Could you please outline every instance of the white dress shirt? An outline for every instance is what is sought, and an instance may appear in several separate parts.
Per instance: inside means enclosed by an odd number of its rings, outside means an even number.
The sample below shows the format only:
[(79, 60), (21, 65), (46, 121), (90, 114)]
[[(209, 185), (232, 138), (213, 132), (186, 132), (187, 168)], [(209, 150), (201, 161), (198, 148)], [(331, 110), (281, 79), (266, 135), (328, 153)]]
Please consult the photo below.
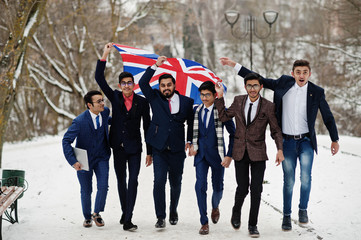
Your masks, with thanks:
[[(208, 110), (206, 122), (206, 128), (208, 127), (210, 118), (214, 105), (213, 103), (212, 105), (207, 108)], [(205, 113), (204, 109), (205, 111), (206, 106), (204, 106), (201, 113), (201, 118), (203, 122), (204, 115)]]
[(171, 114), (175, 114), (179, 112), (180, 104), (180, 99), (178, 94), (174, 93), (172, 97), (169, 99), (168, 97), (168, 102), (170, 99), (171, 109)]
[(97, 129), (96, 118), (99, 114), (99, 122), (101, 127), (102, 125), (102, 117), (100, 113), (97, 115), (93, 113), (89, 110), (91, 116), (93, 121), (94, 128)]
[(251, 116), (251, 123), (255, 117), (255, 115), (256, 115), (259, 102), (260, 97), (254, 102), (252, 103), (249, 97), (249, 95), (246, 101), (244, 111), (245, 115), (246, 125), (247, 123), (248, 125), (247, 120), (248, 111), (250, 103), (254, 104), (252, 105)]
[(242, 65), (238, 63), (237, 62), (234, 68), (234, 69), (237, 73), (238, 75), (238, 73), (242, 67)]
[(308, 82), (301, 88), (296, 82), (285, 94), (282, 99), (282, 133), (289, 135), (298, 135), (310, 132), (309, 131), (307, 121), (307, 90)]

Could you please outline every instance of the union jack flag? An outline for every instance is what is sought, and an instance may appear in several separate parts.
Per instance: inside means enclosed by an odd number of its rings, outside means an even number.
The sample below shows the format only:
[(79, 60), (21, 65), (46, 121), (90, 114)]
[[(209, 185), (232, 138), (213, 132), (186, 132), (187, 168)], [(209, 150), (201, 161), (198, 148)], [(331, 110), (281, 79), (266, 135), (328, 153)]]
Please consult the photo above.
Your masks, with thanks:
[[(158, 80), (160, 76), (165, 73), (171, 74), (176, 80), (176, 90), (181, 94), (190, 97), (194, 99), (194, 104), (201, 104), (200, 94), (198, 88), (202, 83), (209, 80), (215, 83), (223, 81), (218, 78), (215, 74), (203, 65), (193, 61), (181, 58), (167, 58), (167, 61), (159, 67), (157, 69), (150, 82), (151, 87), (158, 89), (159, 85)], [(148, 67), (156, 63), (158, 55), (144, 50), (127, 46), (116, 44), (112, 44), (119, 52), (123, 60), (124, 71), (129, 72), (133, 74), (135, 83), (134, 92), (140, 94), (142, 94), (140, 89), (138, 83), (143, 74)], [(227, 87), (223, 84), (225, 91)]]

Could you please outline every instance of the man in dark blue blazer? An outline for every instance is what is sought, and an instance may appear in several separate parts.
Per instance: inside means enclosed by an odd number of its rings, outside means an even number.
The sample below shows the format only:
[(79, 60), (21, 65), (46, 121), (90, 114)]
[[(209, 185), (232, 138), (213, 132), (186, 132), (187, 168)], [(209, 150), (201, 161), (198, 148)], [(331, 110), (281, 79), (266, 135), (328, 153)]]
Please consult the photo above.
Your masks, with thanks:
[[(127, 72), (122, 72), (119, 76), (119, 87), (121, 91), (111, 89), (107, 83), (104, 74), (106, 64), (106, 60), (112, 48), (112, 42), (105, 45), (102, 59), (98, 60), (96, 69), (95, 78), (99, 86), (110, 101), (112, 105), (112, 122), (110, 130), (110, 145), (113, 150), (114, 166), (118, 183), (118, 192), (123, 213), (119, 223), (124, 224), (122, 229), (132, 231), (139, 228), (131, 222), (132, 216), (137, 194), (138, 181), (138, 177), (140, 170), (142, 147), (142, 142), (140, 129), (141, 121), (143, 119), (143, 128), (145, 136), (150, 124), (150, 109), (148, 101), (145, 98), (138, 95), (133, 92), (134, 86), (134, 79), (132, 74)], [(147, 144), (146, 166), (150, 165), (152, 161), (151, 154), (151, 146)], [(128, 186), (126, 180), (126, 166), (128, 162), (128, 171), (129, 173)]]
[[(219, 207), (220, 200), (222, 199), (223, 193), (224, 167), (229, 167), (231, 161), (235, 130), (235, 126), (232, 120), (227, 121), (223, 124), (218, 117), (218, 110), (215, 108), (214, 103), (216, 96), (216, 92), (214, 83), (210, 81), (206, 81), (200, 85), (199, 90), (202, 103), (194, 108), (193, 143), (190, 150), (190, 156), (194, 156), (194, 165), (196, 169), (196, 182), (195, 187), (200, 215), (201, 228), (198, 234), (205, 235), (209, 233), (209, 227), (207, 213), (207, 181), (208, 169), (211, 168), (212, 172), (212, 186), (213, 190), (212, 199), (212, 208), (211, 219), (215, 225), (218, 221), (220, 216)], [(225, 154), (225, 148), (223, 136), (223, 128), (225, 125), (229, 135), (229, 141), (227, 154)]]
[[(83, 225), (85, 227), (92, 227), (92, 218), (98, 227), (104, 226), (104, 222), (99, 213), (104, 211), (108, 188), (109, 158), (111, 153), (110, 151), (108, 135), (108, 122), (110, 110), (104, 106), (104, 100), (102, 94), (98, 91), (90, 91), (83, 98), (88, 109), (73, 120), (72, 124), (68, 129), (63, 138), (62, 142), (64, 155), (69, 164), (76, 170), (81, 189), (81, 199), (83, 215), (85, 219)], [(75, 147), (82, 149), (87, 151), (89, 166), (89, 171), (82, 170), (82, 166), (77, 160), (71, 145), (77, 138)], [(93, 216), (91, 213), (91, 203), (92, 181), (93, 171), (97, 179), (97, 191)]]
[[(184, 163), (186, 155), (185, 151), (189, 148), (192, 140), (193, 120), (193, 99), (179, 94), (175, 89), (176, 87), (175, 79), (169, 74), (164, 74), (159, 77), (159, 89), (152, 89), (149, 83), (157, 68), (166, 61), (166, 57), (160, 56), (155, 64), (148, 68), (140, 80), (139, 85), (144, 95), (151, 105), (153, 116), (146, 138), (146, 142), (152, 146), (154, 177), (154, 185), (153, 194), (157, 219), (156, 228), (164, 228), (166, 213), (165, 209), (166, 205), (165, 200), (165, 186), (167, 179), (167, 175), (169, 172), (170, 194), (170, 213), (169, 218), (170, 224), (175, 225), (178, 221), (178, 217), (177, 208), (181, 191), (181, 185)], [(187, 122), (188, 127), (187, 136), (187, 142), (185, 145), (185, 137), (184, 122)]]
[[(283, 75), (278, 80), (263, 78), (263, 86), (274, 91), (274, 102), (276, 106), (276, 114), (278, 122), (282, 129), (283, 137), (283, 148), (285, 160), (282, 163), (284, 175), (283, 198), (283, 215), (282, 230), (287, 231), (292, 230), (291, 219), (291, 208), (293, 188), (295, 180), (295, 169), (297, 165), (297, 158), (300, 164), (301, 186), (299, 209), (299, 222), (304, 224), (308, 222), (308, 217), (307, 210), (311, 187), (311, 174), (314, 155), (314, 150), (317, 154), (317, 145), (315, 127), (315, 123), (318, 111), (320, 110), (323, 121), (327, 128), (331, 139), (331, 151), (332, 155), (336, 154), (339, 149), (338, 138), (338, 133), (334, 118), (331, 112), (328, 104), (325, 98), (324, 89), (307, 80), (311, 75), (311, 69), (308, 61), (304, 60), (296, 60), (293, 65), (291, 76)], [(251, 71), (244, 67), (227, 58), (221, 58), (221, 64), (234, 67), (240, 76), (244, 77)]]

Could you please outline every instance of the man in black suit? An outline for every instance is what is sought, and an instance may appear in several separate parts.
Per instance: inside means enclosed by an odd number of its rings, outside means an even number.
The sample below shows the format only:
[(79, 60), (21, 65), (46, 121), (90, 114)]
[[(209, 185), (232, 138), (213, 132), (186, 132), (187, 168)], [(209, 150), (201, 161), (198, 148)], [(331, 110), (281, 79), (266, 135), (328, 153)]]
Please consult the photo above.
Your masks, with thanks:
[[(263, 78), (263, 86), (274, 91), (274, 102), (276, 106), (276, 114), (278, 122), (282, 129), (283, 137), (283, 148), (285, 160), (282, 163), (284, 175), (283, 198), (283, 215), (282, 230), (287, 231), (292, 230), (291, 219), (291, 208), (293, 188), (295, 180), (295, 171), (298, 158), (300, 165), (301, 183), (301, 187), (299, 207), (299, 222), (304, 224), (308, 222), (308, 217), (307, 210), (311, 187), (311, 174), (314, 155), (314, 150), (317, 154), (317, 145), (315, 128), (314, 128), (317, 115), (319, 108), (321, 113), (323, 121), (327, 128), (331, 139), (331, 151), (332, 155), (336, 154), (339, 149), (338, 138), (338, 133), (334, 118), (325, 99), (324, 89), (307, 80), (311, 75), (311, 70), (309, 62), (305, 60), (296, 60), (293, 65), (291, 76), (283, 75), (278, 80)], [(221, 64), (233, 67), (241, 77), (245, 77), (251, 71), (228, 58), (221, 58)]]
[[(98, 60), (96, 69), (95, 78), (99, 86), (110, 101), (112, 105), (112, 123), (109, 136), (110, 140), (110, 145), (113, 150), (114, 162), (114, 166), (118, 183), (118, 190), (122, 211), (123, 213), (120, 220), (124, 230), (136, 230), (138, 226), (133, 224), (131, 220), (136, 199), (138, 182), (138, 177), (140, 169), (142, 146), (140, 127), (141, 118), (143, 121), (143, 125), (144, 135), (147, 131), (150, 123), (150, 109), (148, 101), (144, 98), (138, 95), (133, 92), (134, 84), (134, 79), (132, 74), (127, 72), (122, 72), (119, 76), (119, 87), (121, 91), (111, 89), (107, 83), (104, 76), (104, 72), (106, 64), (106, 59), (112, 47), (112, 43), (107, 43), (104, 48), (102, 59)], [(151, 152), (151, 147), (147, 145), (146, 167), (152, 163)], [(128, 163), (128, 168), (129, 174), (128, 187), (126, 181), (126, 163)]]
[[(148, 67), (146, 71), (140, 80), (139, 85), (144, 95), (151, 105), (153, 114), (151, 123), (146, 138), (146, 142), (152, 146), (154, 177), (154, 185), (153, 194), (157, 219), (156, 228), (164, 228), (166, 213), (165, 209), (166, 205), (165, 200), (165, 186), (167, 179), (167, 174), (169, 174), (170, 192), (170, 210), (169, 221), (171, 225), (177, 224), (178, 220), (177, 208), (181, 190), (181, 185), (184, 163), (186, 155), (185, 151), (189, 148), (192, 140), (193, 124), (193, 99), (179, 94), (176, 90), (176, 82), (172, 75), (168, 74), (164, 74), (159, 77), (159, 89), (152, 89), (149, 83), (157, 68), (166, 61), (166, 57), (160, 56), (157, 61), (153, 66)], [(184, 124), (186, 121), (188, 126), (187, 137), (187, 143), (185, 143), (185, 133)]]

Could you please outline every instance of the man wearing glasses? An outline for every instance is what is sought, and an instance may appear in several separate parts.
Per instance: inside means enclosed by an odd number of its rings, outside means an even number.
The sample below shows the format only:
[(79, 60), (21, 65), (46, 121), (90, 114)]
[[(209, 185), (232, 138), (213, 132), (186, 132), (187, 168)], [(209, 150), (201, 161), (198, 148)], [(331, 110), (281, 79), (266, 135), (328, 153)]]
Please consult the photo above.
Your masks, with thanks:
[[(92, 219), (98, 227), (104, 226), (104, 222), (99, 213), (104, 211), (108, 188), (109, 163), (109, 159), (111, 152), (109, 147), (108, 134), (108, 122), (110, 110), (104, 106), (104, 101), (101, 92), (97, 91), (90, 91), (83, 98), (88, 109), (73, 120), (72, 124), (68, 129), (63, 138), (62, 143), (64, 155), (69, 164), (76, 170), (81, 189), (81, 202), (84, 219), (83, 226), (87, 228), (92, 226)], [(82, 166), (78, 161), (71, 145), (76, 138), (76, 148), (86, 150), (89, 164), (89, 171), (82, 170)], [(91, 205), (92, 181), (93, 171), (97, 179), (97, 191), (94, 209), (94, 213), (91, 215)]]
[[(195, 187), (200, 215), (201, 228), (198, 234), (205, 235), (209, 233), (209, 226), (207, 214), (207, 181), (209, 168), (211, 168), (212, 174), (212, 186), (213, 190), (212, 199), (212, 207), (211, 218), (213, 223), (216, 224), (220, 217), (219, 204), (222, 198), (223, 192), (224, 168), (229, 167), (231, 160), (235, 129), (233, 121), (229, 120), (223, 124), (218, 117), (218, 111), (214, 107), (214, 103), (216, 96), (215, 84), (211, 81), (206, 81), (200, 85), (199, 90), (202, 103), (194, 108), (193, 143), (190, 150), (189, 155), (194, 156), (194, 164), (196, 171), (196, 182)], [(225, 126), (229, 134), (228, 150), (226, 153), (223, 135), (223, 127)]]
[[(121, 91), (111, 89), (105, 79), (104, 73), (106, 65), (106, 60), (112, 48), (112, 43), (107, 43), (104, 48), (102, 59), (98, 60), (96, 69), (95, 78), (99, 86), (112, 104), (112, 122), (109, 135), (110, 141), (110, 146), (113, 150), (114, 162), (114, 166), (118, 183), (118, 192), (122, 211), (122, 215), (120, 219), (120, 224), (123, 224), (123, 230), (135, 231), (138, 227), (131, 222), (137, 194), (138, 178), (140, 168), (142, 148), (142, 142), (140, 128), (141, 118), (143, 121), (143, 128), (145, 137), (150, 123), (150, 108), (147, 100), (133, 92), (134, 86), (134, 79), (132, 74), (127, 72), (120, 73), (118, 85)], [(152, 162), (150, 145), (147, 144), (146, 166), (150, 166)], [(129, 174), (128, 185), (126, 181), (126, 166), (128, 162), (128, 170)]]
[[(236, 122), (236, 130), (232, 157), (235, 161), (235, 166), (237, 186), (235, 197), (235, 202), (232, 211), (231, 223), (234, 229), (240, 229), (240, 223), (241, 209), (245, 198), (250, 190), (251, 199), (248, 226), (249, 233), (251, 237), (259, 237), (259, 232), (257, 227), (259, 210), (265, 169), (268, 158), (266, 150), (265, 135), (267, 126), (269, 123), (272, 138), (274, 139), (278, 151), (276, 155), (276, 164), (279, 165), (284, 159), (282, 141), (282, 133), (277, 121), (275, 113), (275, 105), (271, 102), (260, 96), (260, 92), (263, 86), (261, 76), (255, 73), (251, 73), (244, 77), (245, 88), (248, 94), (235, 97), (231, 106), (226, 110), (223, 95), (223, 87), (220, 83), (216, 85), (216, 90), (219, 98), (215, 100), (215, 105), (219, 113), (219, 119), (223, 122), (227, 121), (234, 117)], [(251, 170), (251, 174), (249, 174), (249, 170)], [(248, 178), (251, 175), (251, 180)]]
[[(294, 183), (295, 183), (295, 171), (298, 160), (300, 165), (300, 176), (301, 184), (298, 217), (299, 223), (304, 224), (308, 223), (308, 217), (307, 210), (311, 187), (311, 177), (314, 154), (314, 150), (317, 154), (317, 143), (316, 138), (315, 123), (318, 111), (320, 109), (323, 121), (329, 132), (331, 140), (331, 154), (335, 155), (339, 149), (337, 127), (333, 115), (325, 98), (325, 94), (323, 89), (308, 80), (311, 75), (311, 68), (308, 60), (296, 60), (293, 65), (291, 74), (293, 76), (283, 75), (276, 80), (272, 79), (262, 78), (265, 87), (274, 91), (274, 102), (276, 106), (276, 114), (279, 125), (281, 126), (284, 140), (283, 144), (285, 160), (282, 164), (284, 176), (283, 195), (283, 212), (282, 231), (288, 231), (292, 229), (291, 218), (291, 207)], [(228, 58), (221, 58), (221, 64), (233, 67), (242, 78), (251, 72), (251, 71)]]

